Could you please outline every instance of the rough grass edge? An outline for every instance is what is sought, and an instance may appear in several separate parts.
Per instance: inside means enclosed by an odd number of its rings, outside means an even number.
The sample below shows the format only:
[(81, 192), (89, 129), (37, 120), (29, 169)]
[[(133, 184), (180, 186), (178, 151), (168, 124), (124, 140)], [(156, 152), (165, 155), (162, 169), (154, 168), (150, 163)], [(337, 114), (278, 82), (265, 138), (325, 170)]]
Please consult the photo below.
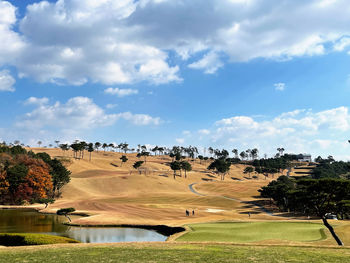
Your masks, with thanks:
[(0, 245), (3, 246), (20, 246), (43, 245), (62, 244), (73, 243), (81, 243), (78, 241), (70, 238), (58, 236), (44, 234), (26, 233), (0, 233)]

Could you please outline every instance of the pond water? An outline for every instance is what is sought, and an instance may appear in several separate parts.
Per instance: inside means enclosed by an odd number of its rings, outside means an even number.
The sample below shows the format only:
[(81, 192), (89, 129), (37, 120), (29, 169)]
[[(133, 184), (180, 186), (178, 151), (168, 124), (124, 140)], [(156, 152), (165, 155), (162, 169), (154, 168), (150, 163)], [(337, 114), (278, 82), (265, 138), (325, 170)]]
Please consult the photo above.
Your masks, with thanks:
[(69, 237), (85, 243), (99, 243), (122, 242), (132, 242), (155, 241), (165, 241), (168, 237), (151, 230), (136, 228), (108, 227), (76, 227), (64, 225), (62, 223), (67, 221), (67, 218), (58, 215), (44, 214), (39, 213), (32, 210), (6, 209), (0, 209), (0, 233), (39, 233), (55, 235)]

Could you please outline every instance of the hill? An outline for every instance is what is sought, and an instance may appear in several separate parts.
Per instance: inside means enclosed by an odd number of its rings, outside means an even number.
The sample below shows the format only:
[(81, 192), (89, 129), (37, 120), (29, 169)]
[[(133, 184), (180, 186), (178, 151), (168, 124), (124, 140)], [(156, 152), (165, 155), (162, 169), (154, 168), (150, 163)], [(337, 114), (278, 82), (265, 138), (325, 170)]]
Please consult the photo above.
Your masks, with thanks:
[[(142, 175), (131, 166), (140, 159), (134, 154), (127, 154), (128, 161), (122, 164), (120, 158), (124, 154), (112, 152), (93, 152), (90, 161), (86, 153), (85, 159), (74, 159), (72, 152), (63, 153), (60, 149), (34, 148), (34, 152), (47, 152), (52, 157), (57, 157), (64, 161), (72, 173), (71, 182), (64, 187), (61, 196), (54, 204), (49, 206), (44, 212), (53, 212), (62, 207), (75, 207), (78, 213), (84, 213), (90, 215), (89, 217), (74, 218), (73, 223), (87, 225), (144, 224), (156, 224), (179, 225), (190, 223), (230, 220), (247, 220), (248, 211), (253, 215), (251, 219), (256, 220), (268, 219), (272, 217), (254, 204), (247, 205), (247, 201), (255, 201), (258, 195), (257, 190), (273, 179), (258, 175), (258, 179), (252, 179), (243, 173), (245, 166), (240, 164), (231, 166), (230, 174), (226, 176), (224, 181), (220, 181), (220, 177), (214, 173), (207, 170), (208, 162), (190, 161), (194, 170), (187, 173), (187, 178), (178, 176), (173, 180), (173, 172), (168, 165), (171, 160), (169, 156), (149, 156), (142, 166)], [(195, 211), (195, 215), (187, 217), (185, 213), (185, 209)], [(193, 185), (193, 193), (188, 185)]]

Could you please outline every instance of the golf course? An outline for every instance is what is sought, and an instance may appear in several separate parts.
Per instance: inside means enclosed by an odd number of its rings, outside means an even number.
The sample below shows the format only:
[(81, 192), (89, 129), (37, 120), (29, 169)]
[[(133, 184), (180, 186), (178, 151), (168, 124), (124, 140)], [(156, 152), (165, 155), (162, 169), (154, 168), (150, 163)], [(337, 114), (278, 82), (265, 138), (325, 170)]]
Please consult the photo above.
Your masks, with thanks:
[(241, 262), (246, 259), (250, 262), (317, 262), (345, 262), (350, 252), (350, 224), (345, 220), (329, 220), (345, 244), (344, 248), (338, 249), (334, 240), (327, 229), (320, 220), (286, 213), (272, 212), (272, 208), (259, 196), (258, 190), (287, 171), (282, 171), (278, 174), (266, 177), (258, 174), (248, 175), (243, 172), (246, 164), (234, 164), (223, 180), (214, 172), (207, 170), (208, 162), (196, 159), (190, 160), (193, 169), (185, 175), (178, 172), (175, 177), (168, 164), (172, 158), (166, 155), (148, 156), (141, 169), (136, 170), (131, 165), (140, 159), (133, 153), (125, 154), (129, 160), (123, 164), (120, 159), (123, 153), (103, 151), (93, 152), (90, 158), (79, 159), (73, 158), (73, 151), (64, 152), (56, 148), (32, 148), (33, 152), (46, 152), (53, 158), (59, 158), (71, 172), (71, 181), (63, 187), (61, 195), (54, 203), (45, 208), (44, 204), (36, 204), (23, 206), (36, 209), (41, 213), (50, 213), (55, 214), (57, 210), (66, 207), (74, 207), (76, 211), (72, 215), (69, 224), (77, 226), (150, 226), (182, 227), (186, 230), (169, 236), (167, 242), (145, 242), (113, 244), (56, 244), (40, 246), (38, 250), (31, 247), (14, 248), (0, 247), (0, 262), (9, 257), (12, 261), (21, 262), (57, 262), (58, 260), (66, 262), (84, 262), (88, 257), (90, 262), (97, 262), (103, 260), (115, 262), (136, 262), (146, 257), (142, 262), (164, 262), (170, 259), (174, 262), (183, 262), (189, 259), (193, 262), (200, 262), (208, 258), (213, 262)]

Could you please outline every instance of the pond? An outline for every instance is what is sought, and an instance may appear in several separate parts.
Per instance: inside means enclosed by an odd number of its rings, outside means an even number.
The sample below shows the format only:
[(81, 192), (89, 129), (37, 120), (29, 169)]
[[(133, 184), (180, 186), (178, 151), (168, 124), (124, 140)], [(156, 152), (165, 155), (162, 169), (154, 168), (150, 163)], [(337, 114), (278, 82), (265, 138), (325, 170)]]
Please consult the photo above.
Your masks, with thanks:
[(134, 242), (157, 241), (165, 241), (167, 236), (160, 234), (155, 231), (138, 228), (110, 227), (78, 227), (63, 225), (62, 223), (67, 221), (66, 217), (49, 214), (42, 214), (32, 210), (16, 209), (0, 209), (0, 233), (39, 233), (63, 236), (75, 239), (85, 243), (100, 243), (123, 242)]

